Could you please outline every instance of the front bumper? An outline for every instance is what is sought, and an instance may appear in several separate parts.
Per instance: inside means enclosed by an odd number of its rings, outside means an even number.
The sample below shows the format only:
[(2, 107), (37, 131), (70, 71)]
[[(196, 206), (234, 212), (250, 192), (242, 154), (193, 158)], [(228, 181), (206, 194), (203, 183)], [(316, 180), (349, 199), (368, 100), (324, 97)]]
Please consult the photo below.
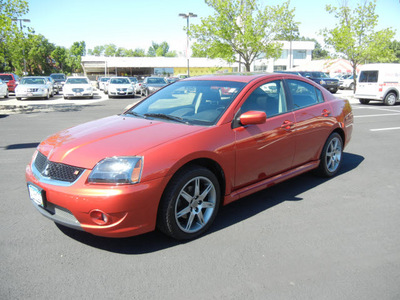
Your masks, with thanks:
[[(107, 185), (87, 184), (87, 178), (90, 172), (89, 170), (84, 171), (82, 175), (72, 184), (57, 185), (43, 179), (40, 175), (36, 173), (35, 167), (30, 164), (26, 168), (26, 180), (28, 184), (34, 186), (41, 194), (43, 198), (43, 203), (39, 204), (31, 198), (31, 202), (41, 214), (55, 222), (74, 229), (82, 230), (95, 235), (116, 238), (133, 236), (151, 231), (155, 229), (159, 201), (161, 197), (165, 178), (161, 178), (148, 182), (130, 185)], [(107, 221), (100, 225), (93, 219), (92, 214), (99, 211), (104, 212), (107, 216)]]
[(18, 98), (40, 98), (47, 97), (47, 91), (37, 91), (35, 92), (16, 92), (15, 95)]
[(71, 91), (64, 91), (63, 93), (64, 97), (72, 98), (89, 97), (93, 97), (93, 91), (90, 92), (88, 91), (75, 92)]
[(108, 95), (116, 97), (123, 97), (132, 96), (134, 95), (134, 91), (133, 90), (131, 91), (108, 91)]

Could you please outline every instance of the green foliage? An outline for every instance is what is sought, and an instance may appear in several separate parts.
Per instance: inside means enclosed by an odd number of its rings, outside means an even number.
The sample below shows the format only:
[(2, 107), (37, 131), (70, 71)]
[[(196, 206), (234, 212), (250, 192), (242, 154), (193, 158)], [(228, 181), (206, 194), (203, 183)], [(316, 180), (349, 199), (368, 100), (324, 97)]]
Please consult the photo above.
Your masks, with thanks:
[(369, 2), (365, 1), (363, 4), (359, 4), (352, 10), (345, 3), (339, 8), (330, 5), (326, 5), (326, 9), (329, 13), (334, 15), (337, 20), (336, 28), (330, 29), (325, 29), (322, 31), (326, 44), (332, 46), (337, 53), (349, 60), (353, 67), (353, 73), (355, 76), (357, 66), (363, 63), (374, 62), (388, 62), (396, 60), (394, 54), (390, 47), (391, 43), (390, 41), (394, 35), (394, 31), (388, 28), (379, 31), (375, 31), (378, 21), (378, 15), (375, 14), (376, 0)]
[(262, 54), (266, 58), (278, 58), (281, 54), (281, 45), (276, 41), (282, 36), (295, 38), (298, 31), (297, 23), (293, 21), (294, 17), (294, 10), (289, 9), (289, 1), (285, 2), (281, 5), (273, 6), (260, 7), (256, 0), (205, 0), (206, 4), (215, 10), (214, 15), (201, 19), (201, 25), (193, 25), (189, 33), (191, 37), (197, 38), (192, 48), (193, 52), (193, 56), (216, 58), (221, 58), (229, 62), (243, 61), (247, 71), (249, 71), (251, 63)]
[[(27, 1), (19, 0), (0, 0), (0, 72), (9, 72), (14, 70), (14, 64), (18, 64), (18, 62), (12, 60), (12, 56), (15, 60), (15, 55), (13, 55), (13, 51), (16, 49), (17, 45), (15, 41), (17, 38), (22, 39), (24, 38), (18, 23), (11, 20), (21, 17), (29, 11)], [(19, 60), (21, 60), (21, 57), (17, 58)]]
[(393, 40), (389, 46), (390, 50), (394, 53), (395, 57), (396, 58), (392, 61), (395, 62), (400, 63), (400, 42), (395, 40), (394, 41)]

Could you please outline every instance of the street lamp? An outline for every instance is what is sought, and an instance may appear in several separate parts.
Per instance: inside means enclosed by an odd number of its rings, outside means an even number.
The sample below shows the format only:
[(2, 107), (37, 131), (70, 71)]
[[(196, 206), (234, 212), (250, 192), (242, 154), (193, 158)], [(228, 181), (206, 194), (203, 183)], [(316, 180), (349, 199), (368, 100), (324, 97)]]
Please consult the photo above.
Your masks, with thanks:
[(189, 21), (190, 17), (197, 17), (197, 15), (193, 13), (190, 12), (186, 14), (185, 13), (181, 13), (178, 15), (186, 19), (187, 19), (187, 43), (186, 47), (187, 65), (187, 75), (190, 76), (189, 63)]
[[(20, 25), (21, 33), (23, 29), (22, 22), (28, 22), (32, 21), (29, 19), (23, 19), (17, 18), (13, 18), (12, 21), (18, 22), (19, 21), (20, 23)], [(25, 47), (23, 44), (23, 50), (24, 66), (24, 75), (26, 75), (26, 66), (25, 51)]]

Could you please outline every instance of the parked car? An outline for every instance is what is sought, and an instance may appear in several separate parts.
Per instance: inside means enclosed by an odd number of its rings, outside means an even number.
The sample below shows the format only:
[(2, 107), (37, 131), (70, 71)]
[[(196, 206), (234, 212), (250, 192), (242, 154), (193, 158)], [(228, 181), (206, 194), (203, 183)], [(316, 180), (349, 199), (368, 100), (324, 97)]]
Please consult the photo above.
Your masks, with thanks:
[(65, 74), (61, 73), (53, 73), (49, 75), (55, 82), (57, 86), (58, 91), (62, 91), (67, 77), (66, 76)]
[(168, 77), (164, 79), (170, 84), (180, 80), (180, 78), (176, 77)]
[(371, 101), (379, 101), (390, 106), (394, 105), (398, 102), (400, 102), (400, 63), (388, 63), (386, 64), (367, 64), (360, 67), (360, 73), (357, 79), (356, 91), (354, 97), (358, 99), (361, 104), (367, 104)]
[(339, 87), (339, 80), (335, 78), (330, 78), (327, 74), (323, 72), (313, 71), (312, 72), (308, 71), (299, 71), (300, 75), (309, 79), (319, 84), (328, 90), (332, 93), (336, 93)]
[(75, 98), (83, 98), (81, 97), (93, 98), (93, 88), (88, 78), (86, 77), (68, 77), (65, 83), (64, 87), (63, 96), (64, 94), (64, 99)]
[(9, 93), (7, 84), (5, 82), (0, 79), (0, 96), (6, 98), (10, 97), (9, 96)]
[(337, 98), (314, 82), (302, 77), (286, 74), (270, 74), (266, 75), (233, 75), (192, 77), (167, 86), (139, 102), (123, 113), (87, 123), (56, 133), (39, 144), (26, 171), (26, 179), (31, 202), (41, 214), (59, 224), (100, 236), (111, 237), (124, 237), (136, 235), (158, 229), (175, 239), (193, 239), (206, 232), (216, 217), (219, 207), (298, 175), (313, 170), (324, 177), (331, 177), (338, 173), (343, 158), (342, 152), (351, 139), (353, 116), (349, 101)]
[(10, 73), (0, 73), (0, 79), (6, 83), (8, 87), (8, 91), (12, 93), (14, 93), (17, 86), (20, 78), (16, 74)]
[(15, 89), (15, 95), (17, 100), (21, 100), (23, 98), (33, 99), (34, 98), (41, 98), (48, 99), (53, 96), (52, 91), (52, 87), (47, 77), (43, 76), (29, 76), (27, 77), (23, 77), (18, 85)]
[(348, 89), (353, 90), (354, 88), (354, 78), (351, 74), (351, 76), (346, 76), (346, 78), (343, 78), (339, 79), (339, 89), (343, 89), (341, 90)]
[(129, 97), (129, 96), (133, 97), (135, 96), (134, 87), (131, 82), (129, 78), (125, 77), (113, 77), (109, 80), (108, 89), (108, 98), (121, 97)]
[(137, 84), (136, 82), (134, 86), (135, 88), (135, 94), (141, 94), (141, 85), (143, 84), (143, 80), (138, 80)]
[(160, 77), (146, 77), (141, 85), (141, 95), (146, 97), (151, 94), (160, 89), (168, 84), (168, 83), (164, 78)]
[(110, 78), (111, 77), (101, 77), (99, 81), (99, 89), (103, 91), (104, 90), (104, 86), (106, 83)]
[(52, 96), (56, 95), (54, 94), (59, 94), (59, 86), (52, 77), (47, 77), (48, 82), (49, 81), (52, 91)]

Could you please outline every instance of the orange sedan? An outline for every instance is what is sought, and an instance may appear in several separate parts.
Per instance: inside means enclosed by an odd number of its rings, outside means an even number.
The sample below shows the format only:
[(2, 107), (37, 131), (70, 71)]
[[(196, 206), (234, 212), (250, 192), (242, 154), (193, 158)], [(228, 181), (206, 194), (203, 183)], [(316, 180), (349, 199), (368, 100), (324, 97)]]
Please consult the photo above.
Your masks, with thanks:
[(331, 177), (337, 173), (341, 163), (343, 150), (350, 140), (354, 118), (348, 100), (338, 99), (322, 87), (305, 78), (288, 74), (259, 75), (235, 75), (198, 77), (182, 80), (167, 86), (138, 103), (124, 113), (83, 124), (60, 132), (44, 140), (38, 147), (26, 169), (26, 177), (30, 199), (40, 213), (57, 223), (100, 236), (113, 237), (133, 236), (157, 229), (176, 239), (193, 239), (204, 233), (211, 225), (217, 214), (219, 207), (300, 174), (313, 170), (323, 176)]

